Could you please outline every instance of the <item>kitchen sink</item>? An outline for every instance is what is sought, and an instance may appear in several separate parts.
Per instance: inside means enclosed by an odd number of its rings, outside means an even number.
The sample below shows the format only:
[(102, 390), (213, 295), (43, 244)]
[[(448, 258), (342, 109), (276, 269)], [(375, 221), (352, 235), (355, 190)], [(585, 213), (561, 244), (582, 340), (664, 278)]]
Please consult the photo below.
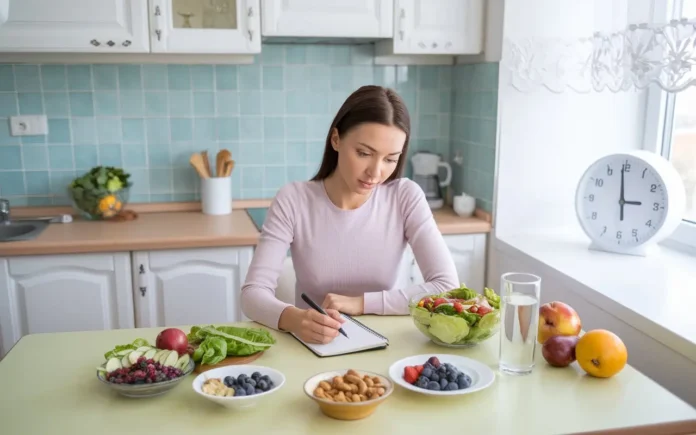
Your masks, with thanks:
[(49, 222), (41, 221), (15, 221), (17, 222), (0, 223), (0, 242), (20, 241), (25, 240), (31, 240), (35, 238), (45, 229)]

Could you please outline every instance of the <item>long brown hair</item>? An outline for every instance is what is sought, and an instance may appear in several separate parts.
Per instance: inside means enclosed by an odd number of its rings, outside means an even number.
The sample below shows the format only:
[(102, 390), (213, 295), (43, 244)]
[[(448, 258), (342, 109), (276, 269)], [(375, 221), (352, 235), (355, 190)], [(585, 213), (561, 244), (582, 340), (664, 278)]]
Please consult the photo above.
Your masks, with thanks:
[(332, 147), (331, 140), (332, 133), (336, 128), (340, 138), (351, 129), (362, 123), (377, 123), (388, 126), (395, 126), (402, 130), (406, 135), (404, 146), (394, 171), (384, 183), (387, 183), (402, 176), (410, 137), (410, 117), (406, 106), (403, 100), (394, 90), (374, 85), (367, 85), (359, 88), (348, 97), (337, 113), (328, 132), (322, 162), (318, 171), (311, 181), (324, 180), (334, 172), (338, 164), (338, 152)]

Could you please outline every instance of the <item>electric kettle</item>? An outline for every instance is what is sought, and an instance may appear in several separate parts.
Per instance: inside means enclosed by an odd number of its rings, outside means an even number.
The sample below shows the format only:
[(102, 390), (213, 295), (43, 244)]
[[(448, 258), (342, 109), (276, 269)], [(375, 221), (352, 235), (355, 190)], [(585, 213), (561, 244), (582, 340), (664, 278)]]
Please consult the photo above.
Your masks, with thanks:
[[(423, 190), (429, 205), (431, 209), (438, 209), (444, 206), (444, 198), (441, 192), (441, 188), (450, 185), (452, 174), (451, 166), (446, 161), (442, 161), (441, 155), (429, 152), (415, 152), (411, 159), (413, 170), (413, 179)], [(446, 174), (444, 180), (440, 181), (439, 168), (445, 168)]]

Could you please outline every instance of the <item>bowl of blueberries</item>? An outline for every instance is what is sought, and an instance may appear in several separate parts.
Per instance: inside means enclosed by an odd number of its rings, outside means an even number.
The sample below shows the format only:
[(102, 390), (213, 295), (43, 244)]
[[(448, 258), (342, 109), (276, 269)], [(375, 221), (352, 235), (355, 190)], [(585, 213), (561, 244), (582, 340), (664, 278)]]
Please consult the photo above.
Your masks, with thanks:
[(281, 372), (268, 367), (252, 365), (232, 365), (204, 371), (194, 379), (192, 386), (195, 392), (205, 398), (227, 408), (238, 409), (253, 407), (266, 398), (280, 389), (285, 383), (285, 377)]

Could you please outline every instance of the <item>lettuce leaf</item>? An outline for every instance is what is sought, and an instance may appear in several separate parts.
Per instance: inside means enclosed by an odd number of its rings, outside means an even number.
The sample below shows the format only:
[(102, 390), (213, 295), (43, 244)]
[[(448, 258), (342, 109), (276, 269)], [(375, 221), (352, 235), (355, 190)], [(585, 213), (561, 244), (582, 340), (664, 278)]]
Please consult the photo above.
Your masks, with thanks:
[(267, 349), (277, 342), (267, 330), (259, 328), (248, 328), (229, 326), (219, 326), (209, 325), (207, 326), (193, 326), (187, 337), (190, 343), (199, 345), (193, 355), (194, 361), (206, 364), (214, 364), (229, 356), (244, 356), (253, 354)]
[(461, 299), (468, 300), (476, 298), (478, 295), (478, 293), (468, 288), (463, 284), (462, 284), (460, 288), (451, 290), (448, 292), (451, 298)]
[(492, 289), (485, 287), (484, 290), (484, 295), (490, 305), (494, 308), (499, 309), (500, 307), (500, 296), (495, 293)]

